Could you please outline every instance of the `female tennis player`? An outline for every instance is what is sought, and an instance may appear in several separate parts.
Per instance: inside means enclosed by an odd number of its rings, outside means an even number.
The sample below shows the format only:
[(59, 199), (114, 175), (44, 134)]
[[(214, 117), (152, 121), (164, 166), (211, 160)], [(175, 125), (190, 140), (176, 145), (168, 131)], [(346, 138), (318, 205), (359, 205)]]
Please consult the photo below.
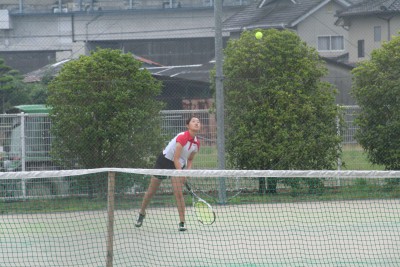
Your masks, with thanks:
[[(155, 169), (175, 169), (180, 170), (185, 168), (187, 169), (191, 169), (193, 160), (196, 153), (199, 151), (200, 145), (199, 141), (196, 135), (200, 131), (201, 125), (200, 120), (196, 117), (192, 116), (186, 121), (187, 131), (180, 133), (172, 139), (163, 151), (158, 157), (155, 164)], [(185, 206), (182, 189), (186, 179), (185, 177), (172, 177), (171, 181), (174, 195), (176, 200), (180, 221), (178, 229), (180, 231), (186, 231), (185, 220)], [(149, 204), (151, 199), (154, 195), (159, 187), (162, 181), (168, 177), (163, 176), (155, 176), (151, 178), (150, 184), (143, 200), (141, 208), (139, 212), (137, 220), (135, 224), (136, 227), (141, 227), (146, 214), (145, 210)]]

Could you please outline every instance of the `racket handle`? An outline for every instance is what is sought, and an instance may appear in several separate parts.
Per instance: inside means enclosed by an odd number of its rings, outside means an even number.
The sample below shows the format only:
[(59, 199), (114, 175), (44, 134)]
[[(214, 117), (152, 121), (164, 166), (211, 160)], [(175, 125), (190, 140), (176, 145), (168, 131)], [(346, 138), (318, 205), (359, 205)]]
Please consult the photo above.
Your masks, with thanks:
[(185, 182), (185, 187), (186, 185), (187, 190), (191, 191), (191, 188), (187, 182)]

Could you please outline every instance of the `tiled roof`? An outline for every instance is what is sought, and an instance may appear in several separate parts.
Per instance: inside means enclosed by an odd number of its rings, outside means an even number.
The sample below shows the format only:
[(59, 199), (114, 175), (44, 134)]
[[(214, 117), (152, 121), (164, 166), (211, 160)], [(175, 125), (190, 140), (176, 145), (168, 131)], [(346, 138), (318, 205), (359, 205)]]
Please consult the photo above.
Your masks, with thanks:
[(366, 0), (354, 5), (339, 13), (338, 15), (339, 17), (370, 14), (381, 13), (387, 13), (400, 12), (400, 0)]
[[(310, 13), (311, 14), (313, 10), (319, 6), (325, 4), (326, 0), (263, 0), (246, 7), (226, 20), (223, 24), (223, 31), (240, 31), (244, 29), (265, 28), (288, 28), (296, 26), (295, 22)], [(357, 4), (360, 0), (348, 0), (346, 1), (334, 1), (340, 4)]]
[[(147, 69), (152, 74), (157, 77), (163, 76), (163, 79), (167, 79), (167, 77), (178, 79), (183, 79), (190, 80), (193, 82), (197, 81), (200, 82), (210, 82), (210, 69), (212, 69), (214, 65), (214, 61), (211, 61), (204, 64), (192, 65), (168, 66), (164, 66), (160, 64), (142, 57), (134, 55), (135, 58), (143, 63), (143, 68)], [(24, 75), (24, 82), (29, 83), (40, 82), (45, 76), (49, 76), (53, 77), (57, 76), (59, 72), (65, 63), (69, 62), (72, 59), (67, 59), (62, 61), (52, 64), (47, 65), (37, 70), (31, 72)]]
[[(66, 59), (56, 63), (47, 65), (43, 67), (31, 72), (24, 75), (24, 77), (23, 81), (29, 83), (40, 82), (45, 76), (49, 76), (52, 77), (56, 76), (64, 65), (66, 63), (72, 60), (70, 59)], [(162, 67), (162, 65), (158, 63), (142, 57), (135, 55), (133, 55), (134, 58), (143, 63), (143, 67)]]

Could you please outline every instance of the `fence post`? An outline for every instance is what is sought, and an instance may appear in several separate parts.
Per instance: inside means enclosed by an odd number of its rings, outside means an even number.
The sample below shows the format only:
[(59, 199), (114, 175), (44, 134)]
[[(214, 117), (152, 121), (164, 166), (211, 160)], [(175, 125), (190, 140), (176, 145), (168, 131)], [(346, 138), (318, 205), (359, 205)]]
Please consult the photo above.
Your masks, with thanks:
[(109, 172), (108, 175), (108, 197), (107, 201), (108, 205), (108, 215), (107, 236), (107, 244), (106, 242), (107, 250), (106, 263), (106, 267), (112, 267), (113, 265), (113, 240), (114, 232), (113, 228), (114, 224), (114, 210), (115, 182), (115, 172)]
[[(22, 171), (26, 171), (26, 147), (25, 128), (25, 113), (23, 112), (21, 112), (21, 117), (20, 121), (21, 127), (21, 137), (20, 141), (21, 147), (21, 169)], [(26, 193), (26, 179), (21, 179), (21, 187), (23, 198), (24, 199), (26, 199), (27, 194)]]
[(21, 147), (21, 169), (22, 171), (26, 171), (26, 165), (25, 167), (26, 159), (26, 147), (25, 128), (25, 113), (23, 112), (21, 112), (21, 141), (20, 139)]
[[(338, 116), (337, 115), (336, 120), (337, 134), (339, 137), (343, 137), (340, 135), (342, 135), (340, 125), (340, 117)], [(337, 167), (340, 172), (342, 165), (341, 155), (337, 159), (337, 163), (338, 167)], [(340, 186), (341, 184), (340, 178), (337, 178), (337, 186)], [(337, 108), (342, 112), (342, 106), (338, 105), (337, 104)], [(343, 141), (342, 140), (340, 146), (342, 146)]]

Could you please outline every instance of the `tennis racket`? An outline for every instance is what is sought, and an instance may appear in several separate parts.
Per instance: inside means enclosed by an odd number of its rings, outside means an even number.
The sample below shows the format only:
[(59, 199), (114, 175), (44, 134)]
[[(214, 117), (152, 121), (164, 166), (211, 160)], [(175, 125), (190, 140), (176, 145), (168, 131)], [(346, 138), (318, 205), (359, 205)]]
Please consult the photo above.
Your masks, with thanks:
[(206, 225), (210, 225), (214, 223), (216, 219), (216, 216), (210, 204), (209, 204), (195, 193), (193, 191), (190, 185), (186, 182), (185, 184), (186, 188), (191, 195), (192, 195), (193, 201), (193, 207), (197, 218), (199, 222)]

